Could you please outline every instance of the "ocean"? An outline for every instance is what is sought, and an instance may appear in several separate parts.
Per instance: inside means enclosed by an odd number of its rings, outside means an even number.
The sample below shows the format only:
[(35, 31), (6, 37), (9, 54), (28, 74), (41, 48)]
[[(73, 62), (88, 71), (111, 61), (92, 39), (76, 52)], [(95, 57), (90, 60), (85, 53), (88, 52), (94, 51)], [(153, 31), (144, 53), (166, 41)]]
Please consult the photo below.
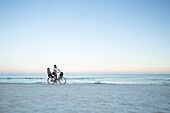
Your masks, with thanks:
[[(71, 74), (67, 73), (69, 74), (64, 74), (64, 76), (67, 80), (67, 84), (149, 84), (166, 85), (170, 85), (170, 74)], [(0, 83), (47, 83), (47, 78), (48, 78), (47, 74), (0, 74)]]

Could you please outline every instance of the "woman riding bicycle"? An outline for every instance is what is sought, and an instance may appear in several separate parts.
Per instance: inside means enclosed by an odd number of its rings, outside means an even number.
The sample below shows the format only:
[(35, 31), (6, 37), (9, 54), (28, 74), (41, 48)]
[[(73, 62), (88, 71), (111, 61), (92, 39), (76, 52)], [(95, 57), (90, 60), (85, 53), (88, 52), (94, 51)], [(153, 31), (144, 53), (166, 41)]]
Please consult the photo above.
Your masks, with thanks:
[(47, 68), (47, 71), (48, 77), (52, 79), (53, 78), (54, 78), (52, 75), (51, 70), (50, 72), (50, 68)]

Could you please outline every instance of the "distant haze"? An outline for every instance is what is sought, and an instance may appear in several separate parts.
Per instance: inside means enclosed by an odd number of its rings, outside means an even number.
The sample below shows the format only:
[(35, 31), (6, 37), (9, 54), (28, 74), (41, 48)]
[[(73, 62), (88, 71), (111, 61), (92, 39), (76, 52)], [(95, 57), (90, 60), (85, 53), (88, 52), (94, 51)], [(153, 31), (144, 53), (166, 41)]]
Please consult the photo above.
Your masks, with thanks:
[(48, 66), (52, 70), (54, 63), (63, 71), (69, 73), (79, 73), (83, 72), (92, 73), (170, 73), (170, 0), (26, 0), (0, 0), (0, 73), (45, 73)]

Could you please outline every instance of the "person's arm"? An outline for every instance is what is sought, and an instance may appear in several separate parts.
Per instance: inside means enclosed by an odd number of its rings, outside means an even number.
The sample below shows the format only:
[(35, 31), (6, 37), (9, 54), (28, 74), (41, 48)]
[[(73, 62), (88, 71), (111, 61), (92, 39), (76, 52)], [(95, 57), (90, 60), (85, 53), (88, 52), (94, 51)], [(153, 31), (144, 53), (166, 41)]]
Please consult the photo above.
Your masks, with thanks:
[(57, 70), (60, 72), (61, 72), (59, 69)]
[(54, 67), (53, 71), (57, 73), (56, 69)]

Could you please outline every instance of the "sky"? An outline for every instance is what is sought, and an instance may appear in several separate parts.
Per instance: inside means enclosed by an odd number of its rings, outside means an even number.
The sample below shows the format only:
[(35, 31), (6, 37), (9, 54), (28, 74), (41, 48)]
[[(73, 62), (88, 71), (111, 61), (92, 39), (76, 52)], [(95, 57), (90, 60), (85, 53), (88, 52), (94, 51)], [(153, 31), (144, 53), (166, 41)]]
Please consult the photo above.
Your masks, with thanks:
[(0, 0), (0, 73), (45, 73), (48, 66), (52, 69), (54, 64), (56, 64), (60, 70), (66, 73), (170, 73), (170, 0)]

